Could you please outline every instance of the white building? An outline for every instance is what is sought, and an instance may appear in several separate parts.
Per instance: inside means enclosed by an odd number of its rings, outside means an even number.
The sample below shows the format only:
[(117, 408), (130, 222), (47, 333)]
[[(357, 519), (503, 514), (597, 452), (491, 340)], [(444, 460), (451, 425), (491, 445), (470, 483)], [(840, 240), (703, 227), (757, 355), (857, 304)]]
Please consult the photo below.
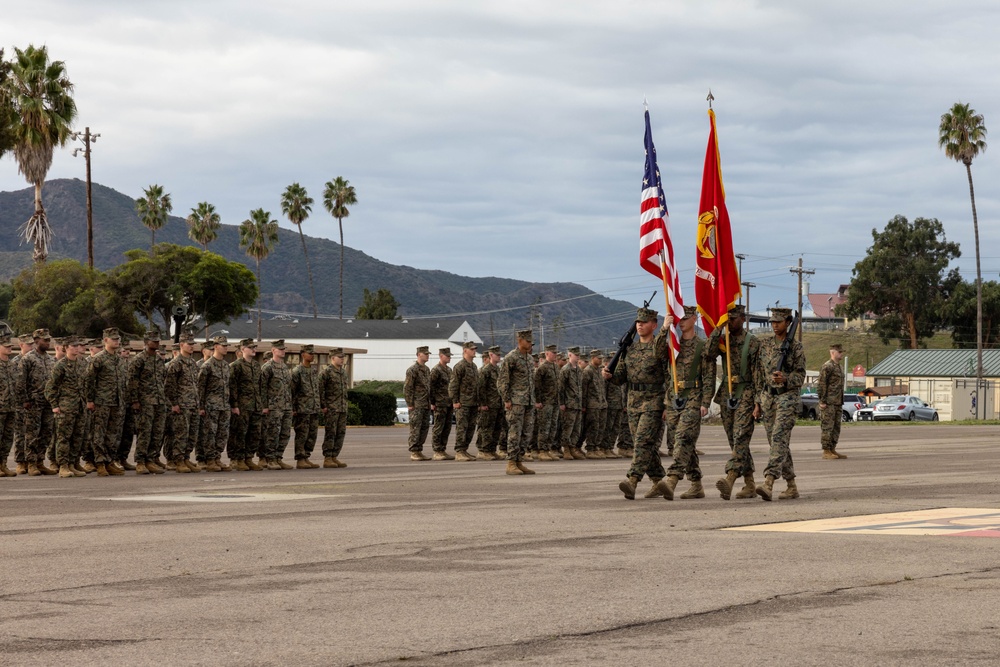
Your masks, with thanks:
[[(469, 324), (462, 320), (380, 320), (286, 318), (262, 320), (262, 341), (283, 339), (290, 344), (311, 343), (317, 345), (366, 349), (367, 353), (354, 355), (353, 378), (355, 382), (365, 380), (403, 380), (408, 367), (415, 361), (417, 347), (426, 345), (430, 348), (431, 356), (430, 365), (436, 364), (438, 349), (448, 347), (452, 349), (454, 362), (461, 358), (461, 345), (467, 341), (473, 341), (482, 348), (483, 342)], [(246, 338), (256, 338), (258, 323), (242, 320), (220, 327), (228, 330), (230, 341)]]

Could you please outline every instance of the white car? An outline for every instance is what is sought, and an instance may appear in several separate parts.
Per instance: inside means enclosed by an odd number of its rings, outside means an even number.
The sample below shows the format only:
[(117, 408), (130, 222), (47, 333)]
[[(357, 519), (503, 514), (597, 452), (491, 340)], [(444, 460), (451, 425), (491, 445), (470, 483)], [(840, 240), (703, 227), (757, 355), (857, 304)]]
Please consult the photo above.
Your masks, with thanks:
[(395, 419), (397, 423), (409, 424), (409, 411), (404, 398), (397, 398), (397, 402), (396, 415)]

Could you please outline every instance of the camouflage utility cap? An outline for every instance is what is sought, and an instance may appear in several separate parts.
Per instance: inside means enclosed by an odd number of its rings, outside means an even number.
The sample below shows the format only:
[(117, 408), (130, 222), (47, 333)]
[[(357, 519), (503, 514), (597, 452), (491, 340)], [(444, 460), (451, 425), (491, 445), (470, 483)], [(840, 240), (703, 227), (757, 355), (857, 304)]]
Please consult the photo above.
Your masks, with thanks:
[(416, 353), (419, 354), (429, 354), (429, 346), (420, 346), (416, 348)]
[(745, 307), (742, 305), (735, 305), (728, 310), (728, 316), (733, 318), (738, 317), (745, 317)]
[(657, 311), (646, 308), (638, 308), (635, 321), (640, 322), (655, 322), (658, 317)]
[(34, 339), (50, 340), (51, 336), (48, 329), (41, 328), (35, 330), (32, 335)]
[(476, 343), (472, 341), (466, 341), (463, 345), (463, 349), (470, 349), (477, 350), (478, 348)]
[(108, 339), (114, 339), (121, 340), (121, 335), (119, 329), (115, 327), (107, 328), (103, 331), (103, 338)]
[(521, 330), (517, 331), (517, 339), (524, 340), (529, 342), (533, 342), (533, 335), (531, 329), (527, 329), (525, 330)]
[(331, 349), (329, 353), (331, 357), (345, 357), (346, 355), (342, 347), (335, 347)]
[(157, 330), (149, 330), (145, 332), (143, 340), (145, 342), (160, 341), (160, 332)]
[(546, 352), (555, 352), (558, 350), (557, 345), (552, 344), (550, 345), (546, 345), (544, 349), (545, 349)]
[(224, 335), (220, 334), (212, 337), (209, 342), (214, 345), (228, 345), (228, 338)]
[(601, 350), (595, 348), (595, 349), (590, 350), (589, 355), (591, 358), (595, 358), (602, 357), (603, 354)]
[(579, 356), (580, 354), (580, 349), (577, 345), (573, 347), (569, 347), (567, 351), (570, 355), (571, 354)]
[(450, 347), (448, 348), (440, 348), (439, 350), (439, 354), (451, 357), (452, 353)]
[(30, 334), (21, 334), (18, 338), (19, 343), (24, 343), (28, 344), (34, 342), (34, 337)]
[(304, 353), (313, 354), (314, 352), (314, 344), (305, 344), (300, 347), (300, 353)]
[(683, 311), (684, 309), (684, 314), (683, 318), (686, 319), (697, 315), (697, 306), (684, 306)]
[(830, 350), (831, 350), (843, 353), (844, 351), (843, 345), (838, 343), (835, 343), (830, 345)]
[(496, 345), (489, 347), (489, 353), (494, 353), (498, 355), (502, 355), (501, 347)]
[(284, 339), (280, 339), (272, 342), (271, 345), (271, 349), (285, 350), (285, 343)]
[(11, 347), (11, 337), (7, 335), (2, 335), (4, 336), (0, 336), (0, 346)]
[(770, 314), (770, 322), (782, 322), (791, 318), (792, 312), (790, 308), (772, 308)]
[(251, 338), (245, 338), (240, 340), (239, 345), (242, 348), (256, 348), (257, 346), (256, 342)]
[(189, 333), (184, 333), (179, 336), (179, 343), (195, 344), (195, 338), (193, 334)]

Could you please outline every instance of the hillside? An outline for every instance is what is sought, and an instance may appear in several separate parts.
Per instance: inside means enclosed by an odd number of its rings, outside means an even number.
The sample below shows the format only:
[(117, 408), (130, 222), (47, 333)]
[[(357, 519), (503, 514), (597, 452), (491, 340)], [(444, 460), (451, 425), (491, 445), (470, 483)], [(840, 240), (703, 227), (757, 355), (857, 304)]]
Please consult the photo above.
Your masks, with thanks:
[[(499, 277), (474, 278), (386, 263), (360, 251), (345, 246), (344, 316), (353, 316), (361, 302), (364, 289), (388, 288), (402, 305), (400, 312), (408, 316), (433, 315), (495, 310), (592, 294), (591, 290), (574, 283), (534, 283)], [(149, 247), (151, 233), (138, 221), (132, 197), (95, 183), (93, 189), (95, 267), (106, 271), (122, 262), (124, 250)], [(569, 327), (556, 336), (547, 328), (559, 315), (566, 324), (600, 318), (633, 310), (632, 303), (595, 296), (540, 308), (548, 342), (556, 338), (561, 345), (608, 346), (629, 324), (629, 315), (612, 322)], [(297, 231), (281, 228), (279, 245), (263, 265), (263, 307), (301, 313), (310, 311), (308, 281)], [(67, 257), (86, 262), (86, 184), (78, 179), (58, 179), (45, 184), (43, 195), (53, 233), (52, 258)], [(32, 189), (0, 193), (0, 279), (8, 280), (31, 263), (31, 249), (21, 245), (16, 231), (34, 210)], [(307, 236), (319, 312), (336, 313), (339, 307), (339, 279), (340, 245), (332, 240)], [(511, 343), (511, 331), (527, 325), (527, 309), (466, 318), (487, 342)], [(238, 245), (238, 226), (223, 224), (217, 239), (208, 249), (255, 269)], [(196, 246), (188, 237), (185, 219), (174, 215), (156, 235), (156, 241)]]

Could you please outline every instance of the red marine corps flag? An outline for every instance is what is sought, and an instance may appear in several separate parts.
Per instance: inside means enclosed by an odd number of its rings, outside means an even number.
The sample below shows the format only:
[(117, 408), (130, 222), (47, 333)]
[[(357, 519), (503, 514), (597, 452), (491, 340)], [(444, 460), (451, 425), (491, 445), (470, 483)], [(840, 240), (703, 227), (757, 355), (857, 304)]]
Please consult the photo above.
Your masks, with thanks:
[(716, 328), (726, 323), (729, 310), (741, 295), (741, 286), (733, 249), (730, 221), (726, 207), (718, 148), (715, 116), (710, 107), (708, 113), (710, 120), (710, 131), (705, 162), (698, 220), (696, 247), (695, 295), (706, 334), (710, 334)]

